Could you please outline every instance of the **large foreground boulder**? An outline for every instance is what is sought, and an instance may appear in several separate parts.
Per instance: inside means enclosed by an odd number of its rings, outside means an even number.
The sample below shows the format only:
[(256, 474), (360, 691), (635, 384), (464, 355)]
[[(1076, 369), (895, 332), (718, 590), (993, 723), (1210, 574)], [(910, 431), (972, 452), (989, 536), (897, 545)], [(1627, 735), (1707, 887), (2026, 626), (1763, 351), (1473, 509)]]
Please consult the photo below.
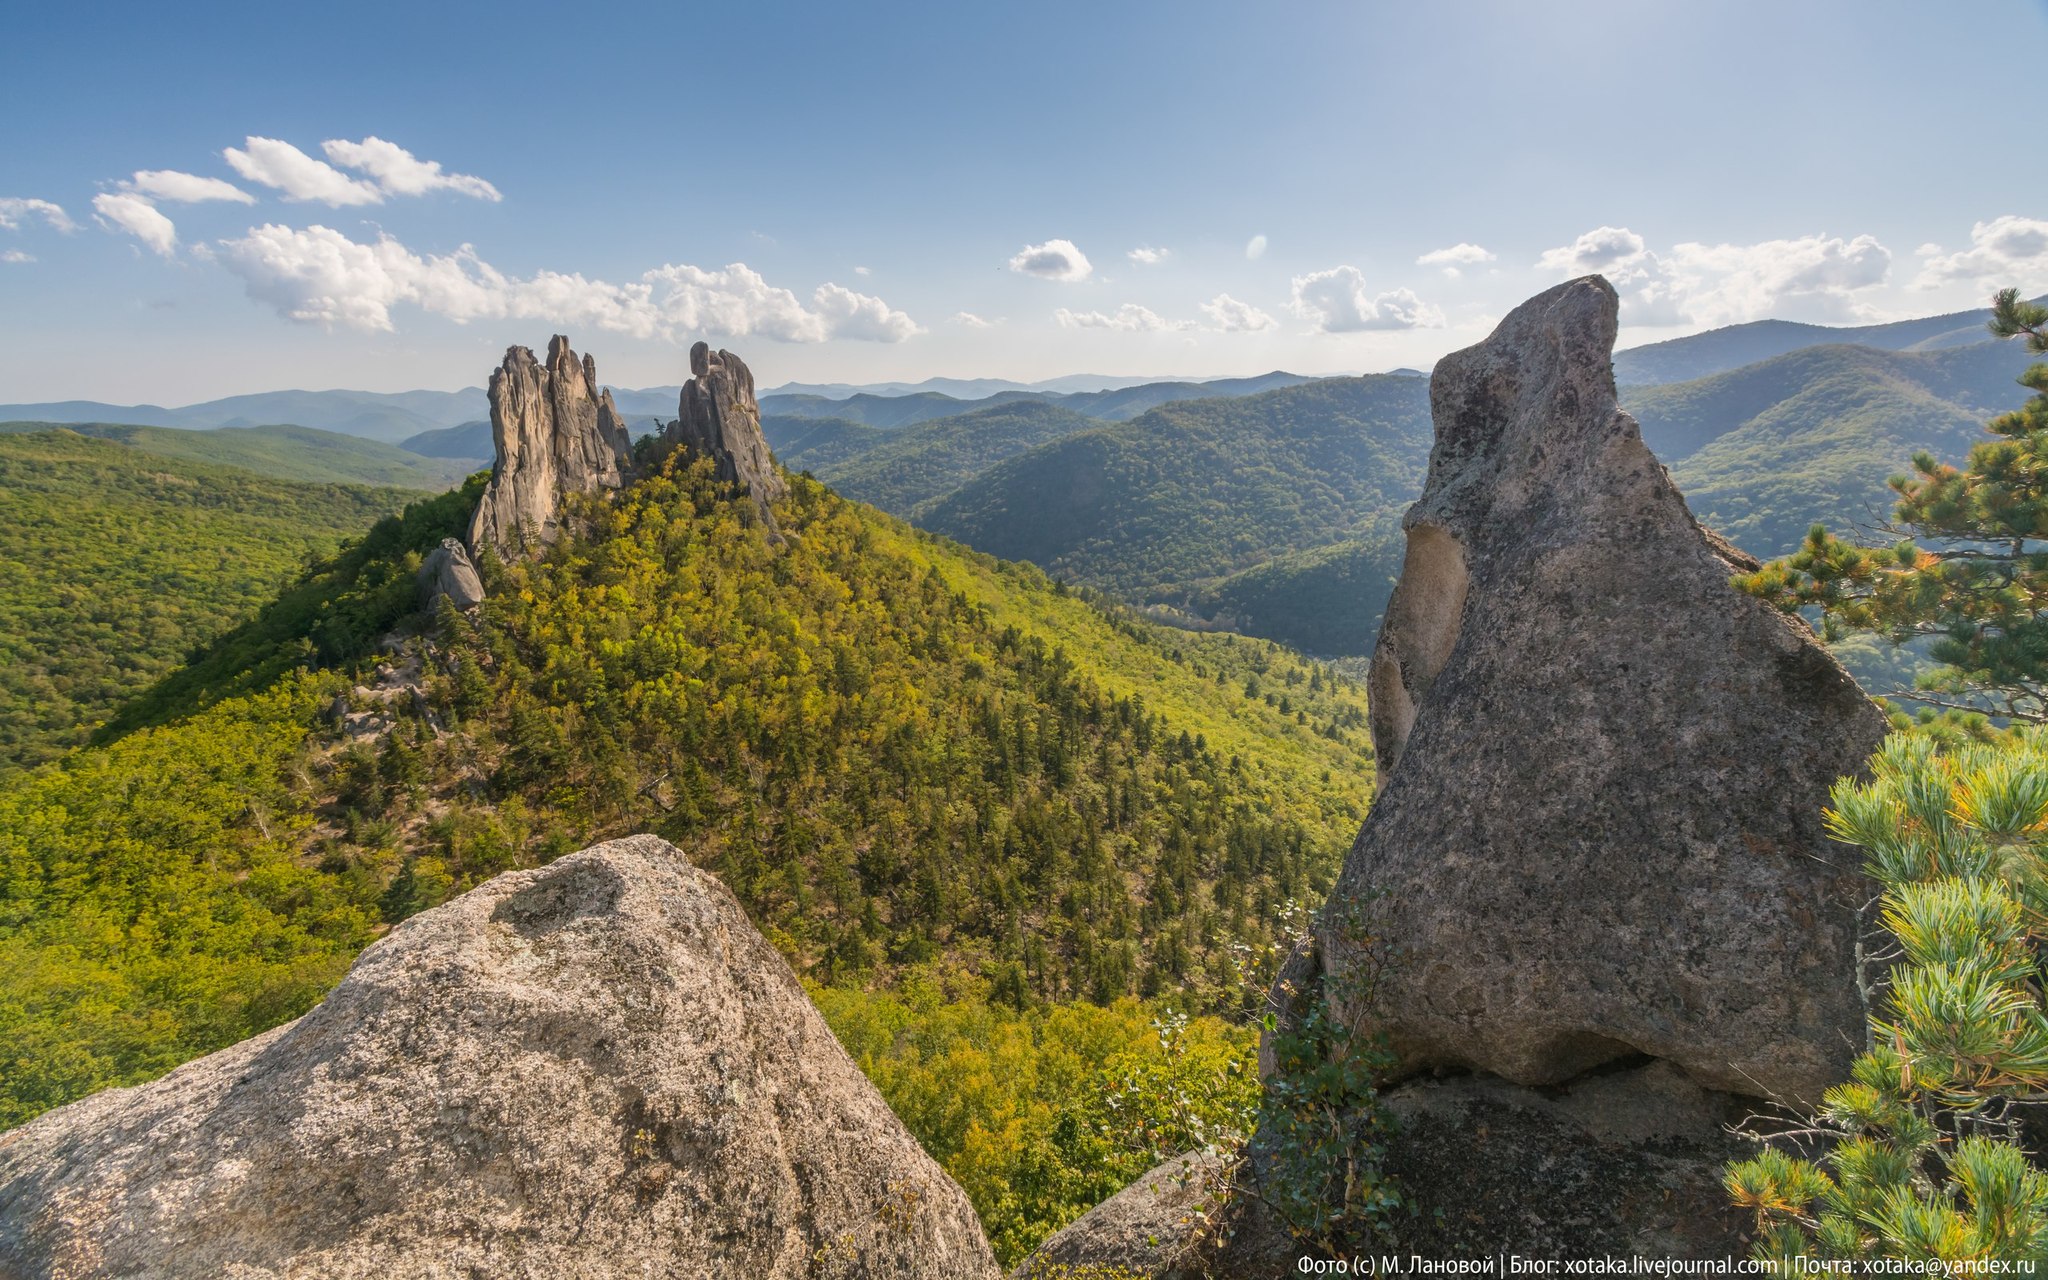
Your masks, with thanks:
[(303, 1018), (137, 1088), (103, 1091), (0, 1137), (0, 1275), (203, 1277), (704, 1277), (761, 1280), (807, 1277), (988, 1278), (997, 1268), (964, 1193), (926, 1156), (834, 1039), (790, 972), (724, 888), (663, 841), (645, 836), (603, 844), (538, 870), (510, 873), (404, 924), (366, 951), (329, 998)]
[(488, 395), (495, 452), (491, 478), (468, 528), (467, 545), (474, 554), (490, 544), (503, 556), (553, 541), (560, 534), (559, 510), (566, 494), (618, 490), (631, 479), (630, 436), (608, 390), (599, 386), (592, 357), (577, 358), (564, 335), (552, 337), (544, 366), (527, 347), (512, 346), (489, 380)]
[[(1617, 400), (1611, 367), (1617, 296), (1605, 280), (1591, 276), (1553, 288), (1516, 308), (1486, 341), (1442, 359), (1430, 384), (1436, 438), (1424, 491), (1405, 519), (1408, 550), (1368, 674), (1380, 790), (1317, 927), (1326, 989), (1348, 1022), (1367, 998), (1406, 1070), (1473, 1067), (1528, 1086), (1560, 1083), (1611, 1060), (1648, 1055), (1722, 1090), (1812, 1103), (1845, 1073), (1865, 1034), (1857, 971), (1858, 912), (1872, 896), (1855, 851), (1829, 840), (1820, 817), (1833, 781), (1860, 768), (1887, 731), (1883, 716), (1801, 624), (1729, 585), (1752, 561), (1701, 527)], [(1361, 975), (1385, 962), (1373, 993)]]
[(690, 349), (691, 378), (683, 385), (679, 398), (679, 416), (664, 432), (665, 441), (686, 447), (692, 454), (711, 458), (719, 480), (745, 490), (771, 539), (781, 540), (771, 505), (787, 493), (787, 484), (774, 464), (762, 430), (753, 376), (747, 365), (733, 352), (712, 349), (700, 340)]

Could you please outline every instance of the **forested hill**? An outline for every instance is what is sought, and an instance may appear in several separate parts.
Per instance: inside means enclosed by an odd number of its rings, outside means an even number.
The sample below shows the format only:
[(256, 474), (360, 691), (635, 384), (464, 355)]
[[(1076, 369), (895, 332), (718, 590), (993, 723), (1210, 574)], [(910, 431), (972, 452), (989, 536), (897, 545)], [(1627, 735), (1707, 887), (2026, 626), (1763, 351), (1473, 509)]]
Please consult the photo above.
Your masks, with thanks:
[(1372, 788), (1362, 692), (1266, 641), (1165, 630), (1058, 587), (1040, 573), (946, 545), (800, 477), (776, 513), (787, 542), (776, 548), (702, 464), (644, 479), (612, 503), (581, 499), (583, 529), (531, 563), (482, 562), (490, 597), (472, 617), (442, 609), (437, 640), (409, 642), (374, 671), (379, 638), (413, 611), (417, 556), (466, 520), (475, 489), (423, 501), (332, 558), (148, 698), (134, 730), (0, 787), (0, 1125), (102, 1086), (142, 1079), (302, 1012), (385, 926), (509, 867), (531, 865), (613, 833), (655, 830), (719, 873), (803, 974), (825, 982), (868, 985), (923, 964), (969, 973), (1007, 1004), (1173, 990), (1199, 1008), (1239, 1001), (1232, 945), (1267, 943), (1284, 902), (1317, 900), (1355, 830)]
[[(250, 613), (313, 556), (324, 555), (418, 493), (372, 486), (297, 483), (61, 430), (0, 433), (0, 774), (50, 757), (83, 740), (97, 722), (183, 659), (187, 652)], [(165, 436), (199, 435), (167, 430)]]
[(919, 523), (993, 554), (1031, 561), (1061, 575), (1104, 586), (1140, 600), (1176, 600), (1207, 582), (1288, 552), (1336, 543), (1394, 521), (1419, 489), (1430, 441), (1425, 379), (1382, 374), (1357, 379), (1327, 379), (1248, 397), (1181, 402), (1154, 409), (1125, 424), (1075, 434), (997, 465), (924, 509)]

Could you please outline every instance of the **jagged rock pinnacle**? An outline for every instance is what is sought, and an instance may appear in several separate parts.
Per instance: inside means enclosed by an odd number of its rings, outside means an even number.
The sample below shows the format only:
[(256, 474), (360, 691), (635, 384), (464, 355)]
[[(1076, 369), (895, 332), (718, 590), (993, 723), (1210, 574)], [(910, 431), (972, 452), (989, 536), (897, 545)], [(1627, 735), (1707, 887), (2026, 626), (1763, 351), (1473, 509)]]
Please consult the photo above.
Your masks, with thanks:
[(591, 356), (576, 357), (564, 335), (553, 336), (544, 367), (526, 347), (509, 347), (501, 367), (492, 374), (488, 388), (495, 453), (492, 477), (468, 529), (468, 547), (475, 553), (488, 544), (507, 557), (522, 548), (551, 542), (559, 533), (559, 509), (564, 494), (619, 489), (631, 478), (630, 439), (609, 392), (600, 388)]
[(714, 352), (701, 340), (690, 349), (692, 376), (681, 390), (678, 419), (665, 430), (664, 438), (714, 460), (719, 480), (740, 486), (748, 493), (772, 540), (781, 540), (771, 505), (787, 493), (786, 483), (775, 467), (763, 434), (751, 371), (736, 354), (724, 350)]

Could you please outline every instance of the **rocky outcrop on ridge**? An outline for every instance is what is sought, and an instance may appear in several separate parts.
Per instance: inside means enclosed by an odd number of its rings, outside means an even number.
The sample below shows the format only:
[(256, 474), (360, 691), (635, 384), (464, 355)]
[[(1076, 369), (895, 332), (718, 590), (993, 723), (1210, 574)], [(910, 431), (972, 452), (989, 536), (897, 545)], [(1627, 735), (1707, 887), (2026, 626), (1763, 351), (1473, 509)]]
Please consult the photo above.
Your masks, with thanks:
[(399, 926), (364, 953), (332, 995), (302, 1018), (135, 1088), (105, 1090), (0, 1136), (0, 1274), (376, 1278), (695, 1276), (752, 1280), (840, 1277), (991, 1280), (997, 1267), (965, 1195), (926, 1155), (839, 1046), (789, 970), (722, 886), (657, 837), (608, 842), (539, 869), (509, 873)]
[(431, 612), (440, 597), (446, 596), (458, 610), (468, 610), (485, 600), (485, 590), (478, 571), (467, 550), (458, 539), (445, 538), (424, 558), (418, 575), (423, 607)]
[(1858, 911), (1872, 896), (1855, 851), (1829, 840), (1820, 817), (1835, 779), (1858, 771), (1887, 731), (1884, 717), (1799, 622), (1731, 587), (1730, 576), (1754, 562), (1702, 529), (1616, 399), (1611, 367), (1617, 298), (1601, 277), (1563, 284), (1517, 307), (1485, 342), (1444, 358), (1431, 379), (1436, 438), (1423, 495), (1404, 519), (1409, 548), (1368, 673), (1380, 789), (1318, 928), (1326, 986), (1344, 1009), (1348, 974), (1362, 959), (1347, 918), (1370, 901), (1373, 930), (1399, 947), (1381, 982), (1375, 1018), (1407, 1069), (1473, 1068), (1525, 1085), (1557, 1084), (1611, 1060), (1647, 1055), (1720, 1090), (1811, 1103), (1845, 1075), (1866, 1027), (1856, 974)]
[(678, 419), (665, 430), (664, 439), (714, 460), (719, 480), (739, 486), (748, 493), (771, 539), (781, 539), (771, 504), (787, 494), (786, 482), (775, 467), (762, 431), (753, 374), (736, 354), (722, 350), (714, 352), (701, 340), (690, 351), (691, 377), (680, 393)]
[(488, 392), (495, 456), (490, 480), (468, 529), (467, 544), (473, 554), (489, 544), (505, 557), (553, 541), (559, 532), (559, 510), (565, 494), (616, 490), (629, 481), (632, 471), (629, 434), (608, 390), (599, 387), (592, 357), (577, 358), (564, 335), (552, 337), (544, 366), (527, 347), (512, 346), (489, 380)]
[[(1383, 1102), (1398, 1121), (1384, 1164), (1419, 1210), (1399, 1242), (1430, 1256), (1588, 1256), (1603, 1251), (1719, 1258), (1742, 1252), (1741, 1223), (1721, 1191), (1721, 1164), (1742, 1151), (1726, 1130), (1765, 1099), (1810, 1104), (1846, 1073), (1866, 1034), (1856, 946), (1871, 893), (1854, 852), (1829, 840), (1820, 817), (1834, 779), (1858, 771), (1886, 732), (1883, 716), (1800, 624), (1731, 587), (1730, 576), (1754, 563), (1700, 526), (1616, 399), (1611, 363), (1618, 299), (1601, 277), (1559, 285), (1516, 308), (1486, 341), (1441, 360), (1430, 384), (1436, 438), (1424, 493), (1406, 517), (1407, 555), (1368, 675), (1380, 789), (1308, 946), (1290, 959), (1273, 999), (1291, 1017), (1310, 999), (1328, 1001), (1337, 1022), (1385, 1032), (1402, 1065)], [(1065, 1264), (1139, 1265), (1142, 1274), (1260, 1277), (1294, 1274), (1298, 1255), (1267, 1205), (1275, 1164), (1261, 1134), (1236, 1172), (1224, 1252), (1195, 1271), (1154, 1266), (1192, 1227), (1164, 1197), (1103, 1204), (1062, 1233)], [(1134, 1235), (1152, 1242), (1140, 1255), (1115, 1243)]]

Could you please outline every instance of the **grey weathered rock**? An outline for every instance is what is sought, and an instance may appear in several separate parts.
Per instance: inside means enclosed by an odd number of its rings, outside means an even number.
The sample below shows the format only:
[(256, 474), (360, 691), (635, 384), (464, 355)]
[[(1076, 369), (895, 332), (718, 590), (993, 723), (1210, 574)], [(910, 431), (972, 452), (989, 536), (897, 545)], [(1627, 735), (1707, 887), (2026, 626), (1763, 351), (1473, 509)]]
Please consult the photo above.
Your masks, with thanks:
[(1820, 815), (1834, 780), (1858, 770), (1886, 732), (1885, 719), (1802, 625), (1730, 586), (1731, 574), (1754, 563), (1702, 529), (1616, 399), (1611, 367), (1617, 298), (1605, 280), (1592, 276), (1555, 287), (1516, 308), (1486, 341), (1442, 359), (1430, 386), (1436, 438), (1423, 495), (1406, 516), (1407, 556), (1369, 672), (1381, 788), (1319, 925), (1321, 958), (1340, 1011), (1354, 1008), (1358, 950), (1349, 916), (1371, 901), (1369, 928), (1394, 948), (1379, 993), (1379, 1020), (1406, 1068), (1472, 1067), (1529, 1085), (1557, 1083), (1611, 1060), (1638, 1054), (1669, 1061), (1714, 1088), (1813, 1102), (1844, 1074), (1865, 1033), (1856, 970), (1857, 910), (1872, 896), (1855, 852), (1828, 839)]
[(1046, 1240), (1012, 1271), (1011, 1280), (1087, 1280), (1090, 1269), (1116, 1268), (1134, 1280), (1194, 1280), (1207, 1274), (1214, 1243), (1201, 1232), (1202, 1217), (1224, 1205), (1231, 1172), (1231, 1159), (1214, 1151), (1194, 1151), (1164, 1163)]
[(966, 1196), (920, 1149), (833, 1038), (791, 973), (723, 887), (664, 842), (647, 835), (600, 845), (537, 870), (510, 873), (404, 924), (363, 953), (336, 991), (305, 1017), (138, 1087), (100, 1092), (0, 1136), (0, 1275), (148, 1275), (156, 1277), (714, 1277), (747, 1280), (848, 1276), (962, 1280), (998, 1274)]
[(678, 419), (667, 427), (663, 438), (714, 460), (719, 480), (742, 487), (750, 496), (772, 539), (781, 537), (770, 505), (787, 493), (786, 483), (775, 467), (762, 432), (753, 376), (744, 362), (735, 354), (724, 350), (714, 352), (701, 340), (690, 351), (692, 377), (681, 389)]
[(485, 590), (476, 567), (462, 543), (454, 538), (446, 538), (423, 560), (419, 574), (423, 607), (432, 611), (439, 596), (447, 596), (457, 609), (468, 610), (485, 600)]
[(1747, 1253), (1745, 1216), (1731, 1206), (1720, 1176), (1726, 1162), (1755, 1152), (1726, 1130), (1752, 1113), (1745, 1100), (1702, 1088), (1667, 1063), (1651, 1063), (1586, 1075), (1566, 1085), (1537, 1091), (1483, 1075), (1411, 1080), (1386, 1095), (1386, 1107), (1397, 1123), (1387, 1149), (1385, 1169), (1422, 1213), (1395, 1216), (1392, 1246), (1431, 1257), (1476, 1257), (1508, 1252), (1530, 1257), (1642, 1256), (1656, 1258), (1729, 1258)]
[(469, 526), (467, 541), (472, 553), (489, 544), (508, 557), (522, 546), (550, 543), (559, 533), (558, 513), (564, 494), (620, 489), (631, 477), (630, 437), (608, 391), (598, 386), (592, 357), (577, 358), (563, 335), (552, 337), (545, 366), (527, 348), (513, 346), (490, 379), (488, 390), (495, 455), (492, 476)]

